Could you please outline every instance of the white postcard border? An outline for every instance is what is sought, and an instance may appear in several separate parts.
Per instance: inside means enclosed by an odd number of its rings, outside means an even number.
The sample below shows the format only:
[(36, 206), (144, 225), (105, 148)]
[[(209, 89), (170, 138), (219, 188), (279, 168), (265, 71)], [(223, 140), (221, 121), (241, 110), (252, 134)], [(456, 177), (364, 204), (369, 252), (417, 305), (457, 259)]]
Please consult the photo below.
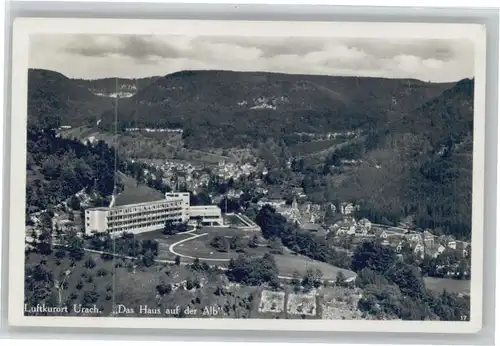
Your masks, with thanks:
[[(319, 331), (349, 331), (415, 333), (476, 333), (482, 326), (484, 199), (486, 51), (486, 34), (484, 25), (474, 24), (335, 22), (248, 21), (104, 19), (36, 18), (17, 18), (14, 23), (13, 33), (11, 123), (11, 177), (23, 177), (10, 185), (9, 253), (9, 293), (8, 316), (9, 324), (15, 326), (109, 328), (137, 328), (243, 330)], [(93, 34), (108, 35), (113, 34), (162, 35), (271, 36), (278, 37), (330, 37), (347, 38), (352, 37), (397, 39), (402, 38), (468, 39), (475, 43), (474, 127), (472, 219), (472, 240), (471, 315), (468, 322), (431, 321), (299, 320), (253, 319), (225, 319), (106, 317), (54, 317), (24, 316), (24, 247), (26, 168), (27, 82), (29, 51), (29, 36), (36, 34)]]

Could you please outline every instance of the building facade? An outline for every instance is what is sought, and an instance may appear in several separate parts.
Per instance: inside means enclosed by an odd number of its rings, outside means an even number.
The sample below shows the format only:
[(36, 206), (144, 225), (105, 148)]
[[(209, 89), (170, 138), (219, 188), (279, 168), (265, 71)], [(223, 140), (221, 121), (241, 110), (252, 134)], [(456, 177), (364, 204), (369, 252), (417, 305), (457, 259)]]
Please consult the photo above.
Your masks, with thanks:
[(101, 233), (105, 232), (118, 233), (132, 233), (136, 234), (146, 232), (162, 229), (168, 220), (177, 223), (182, 223), (192, 220), (196, 220), (200, 225), (209, 226), (222, 226), (223, 222), (220, 208), (214, 205), (206, 206), (190, 206), (190, 193), (165, 193), (165, 199), (155, 201), (105, 208), (90, 208), (85, 210), (85, 234), (90, 235), (94, 233)]

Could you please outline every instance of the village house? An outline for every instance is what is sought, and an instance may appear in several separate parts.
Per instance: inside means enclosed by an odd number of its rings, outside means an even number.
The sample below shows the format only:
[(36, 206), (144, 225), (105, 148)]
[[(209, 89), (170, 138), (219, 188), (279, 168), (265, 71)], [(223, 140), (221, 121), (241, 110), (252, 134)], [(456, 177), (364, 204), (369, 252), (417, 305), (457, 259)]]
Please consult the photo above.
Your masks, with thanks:
[(446, 249), (447, 248), (442, 245), (442, 244), (439, 244), (438, 248), (437, 246), (437, 250), (435, 254), (434, 253), (434, 257), (436, 257), (443, 253)]
[(318, 204), (315, 204), (311, 205), (311, 210), (314, 212), (319, 212), (321, 210), (321, 206)]
[(358, 225), (355, 230), (356, 234), (354, 235), (359, 236), (367, 236), (368, 234), (368, 232), (366, 228), (361, 227)]
[(434, 239), (435, 237), (432, 233), (430, 229), (425, 229), (423, 233), (424, 240), (430, 239)]
[(352, 235), (356, 233), (356, 227), (354, 223), (347, 221), (349, 220), (341, 220), (343, 221), (338, 221), (334, 226), (334, 230), (336, 230), (336, 235), (344, 235), (342, 234)]
[(454, 239), (450, 237), (447, 241), (447, 246), (452, 249), (457, 249), (457, 243)]
[(259, 207), (263, 207), (265, 205), (269, 205), (273, 207), (274, 208), (284, 207), (286, 205), (286, 201), (281, 199), (271, 199), (263, 198), (257, 202), (257, 204)]
[(449, 236), (449, 235), (447, 236), (441, 236), (439, 239), (440, 243), (444, 245), (446, 247), (455, 250), (457, 249), (457, 242), (453, 236)]
[(415, 254), (420, 256), (423, 259), (425, 255), (424, 246), (422, 243), (418, 243), (415, 245), (414, 252)]
[[(387, 237), (385, 238), (380, 238), (381, 240), (381, 244), (384, 245), (388, 245), (392, 248), (397, 252), (400, 253), (402, 248), (402, 242), (401, 238), (396, 235), (390, 234), (389, 235), (386, 231), (385, 233)], [(381, 234), (382, 235), (383, 231)]]
[(309, 231), (314, 233), (317, 235), (326, 236), (327, 232), (321, 225), (313, 223), (305, 223), (301, 225), (301, 228), (307, 231)]
[(265, 195), (269, 193), (268, 192), (269, 190), (262, 187), (257, 187), (255, 190), (256, 193), (259, 194)]
[(446, 250), (446, 246), (438, 242), (429, 242), (428, 240), (429, 245), (425, 244), (424, 243), (426, 257), (427, 256), (432, 257), (432, 258), (436, 258), (440, 255)]
[(334, 205), (336, 204), (331, 203), (330, 206), (330, 210), (335, 213), (337, 210), (336, 206)]
[(311, 211), (311, 203), (306, 203), (304, 206), (304, 210), (305, 208), (304, 212), (306, 213), (310, 213)]
[(469, 256), (470, 252), (470, 244), (466, 242), (462, 241), (456, 241), (456, 250), (461, 252), (461, 254), (464, 258)]
[(397, 253), (401, 253), (403, 245), (403, 241), (399, 241), (395, 248)]
[(364, 218), (360, 220), (358, 224), (360, 227), (361, 228), (367, 232), (369, 232), (371, 230), (372, 226), (371, 222), (368, 219)]
[(422, 238), (421, 234), (415, 233), (408, 233), (406, 234), (406, 238), (409, 242), (416, 243), (422, 243)]
[(351, 203), (345, 202), (340, 204), (340, 212), (345, 215), (349, 215), (353, 213), (356, 209), (356, 207)]
[(239, 190), (230, 189), (226, 194), (227, 197), (234, 198), (239, 198), (242, 194), (243, 196), (243, 191)]
[(380, 238), (383, 239), (387, 239), (388, 237), (388, 235), (386, 231), (384, 230), (380, 230), (382, 231), (378, 231), (376, 235)]

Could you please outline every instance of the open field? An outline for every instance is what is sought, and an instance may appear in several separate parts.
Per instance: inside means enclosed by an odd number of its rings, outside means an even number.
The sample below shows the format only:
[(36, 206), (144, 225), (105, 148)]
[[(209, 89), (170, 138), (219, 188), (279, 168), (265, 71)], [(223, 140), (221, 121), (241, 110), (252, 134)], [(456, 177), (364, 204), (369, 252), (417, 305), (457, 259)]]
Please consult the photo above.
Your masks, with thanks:
[(233, 161), (235, 160), (229, 157), (211, 153), (209, 152), (197, 150), (186, 150), (180, 154), (182, 158), (188, 161), (192, 161), (197, 162), (209, 164), (217, 164), (218, 162), (223, 160), (228, 161)]
[(301, 274), (305, 274), (308, 269), (319, 269), (323, 274), (323, 279), (328, 280), (335, 280), (337, 276), (338, 272), (343, 272), (345, 279), (356, 275), (355, 273), (349, 270), (341, 268), (322, 262), (316, 261), (301, 255), (285, 254), (287, 255), (273, 255), (276, 261), (281, 275), (291, 277), (296, 270)]
[(258, 310), (261, 313), (271, 312), (274, 313), (279, 313), (284, 310), (285, 302), (285, 292), (277, 292), (266, 290), (262, 290), (261, 297)]
[(315, 292), (312, 292), (308, 294), (294, 294), (292, 293), (288, 294), (287, 305), (287, 314), (297, 315), (316, 316), (317, 312), (316, 296)]
[[(192, 261), (195, 257), (210, 264), (225, 267), (231, 258), (235, 258), (241, 253), (233, 252), (220, 252), (213, 248), (209, 243), (211, 238), (217, 235), (222, 236), (229, 236), (238, 234), (248, 238), (255, 233), (228, 228), (218, 228), (207, 227), (195, 232), (173, 235), (165, 235), (160, 232), (151, 232), (137, 235), (138, 239), (153, 239), (159, 242), (159, 250), (158, 259), (174, 260), (177, 254), (182, 257), (182, 261)], [(352, 271), (336, 267), (326, 263), (313, 260), (304, 256), (286, 253), (284, 254), (275, 254), (274, 257), (280, 272), (280, 276), (287, 277), (292, 277), (296, 270), (302, 275), (306, 273), (308, 269), (319, 269), (323, 274), (323, 279), (331, 280), (335, 280), (338, 272), (342, 272), (346, 278), (356, 275)], [(253, 257), (258, 256), (262, 256), (271, 250), (266, 247), (260, 246), (256, 248), (245, 248), (245, 255)]]
[(105, 133), (98, 129), (87, 126), (82, 126), (76, 127), (70, 129), (62, 130), (60, 132), (61, 136), (65, 138), (76, 139), (81, 141), (94, 140), (103, 140), (109, 145), (113, 145), (114, 134), (110, 133)]
[(319, 140), (313, 141), (300, 143), (295, 145), (291, 147), (291, 150), (294, 155), (306, 155), (327, 149), (335, 145), (345, 142), (347, 138), (335, 138), (337, 139)]
[(460, 280), (444, 278), (424, 277), (424, 281), (427, 288), (433, 291), (438, 292), (445, 290), (449, 292), (457, 293), (470, 294), (470, 280)]
[(319, 299), (321, 310), (321, 315), (322, 319), (336, 320), (367, 319), (362, 317), (362, 313), (357, 307), (361, 292), (359, 288), (337, 287), (321, 287), (318, 291), (320, 297)]
[(163, 194), (158, 191), (151, 188), (143, 184), (137, 185), (137, 181), (133, 178), (124, 174), (120, 174), (120, 178), (124, 185), (124, 190), (119, 194), (116, 197), (115, 205), (118, 206), (129, 204), (147, 202), (152, 201), (159, 200), (164, 198)]

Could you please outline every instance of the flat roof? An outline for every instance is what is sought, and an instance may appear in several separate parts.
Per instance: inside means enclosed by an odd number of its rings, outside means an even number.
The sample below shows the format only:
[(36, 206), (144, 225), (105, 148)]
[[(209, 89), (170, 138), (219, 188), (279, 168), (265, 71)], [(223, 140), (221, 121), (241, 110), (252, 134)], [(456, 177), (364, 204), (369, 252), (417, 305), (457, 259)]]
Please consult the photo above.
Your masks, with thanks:
[(85, 210), (97, 210), (101, 211), (114, 210), (122, 209), (132, 207), (137, 207), (150, 205), (173, 201), (177, 200), (181, 200), (180, 198), (172, 197), (171, 198), (165, 199), (157, 200), (146, 202), (136, 203), (117, 206), (111, 207), (104, 207), (88, 208)]
[(212, 209), (216, 208), (220, 209), (221, 208), (217, 205), (203, 205), (191, 206), (190, 204), (190, 209)]

